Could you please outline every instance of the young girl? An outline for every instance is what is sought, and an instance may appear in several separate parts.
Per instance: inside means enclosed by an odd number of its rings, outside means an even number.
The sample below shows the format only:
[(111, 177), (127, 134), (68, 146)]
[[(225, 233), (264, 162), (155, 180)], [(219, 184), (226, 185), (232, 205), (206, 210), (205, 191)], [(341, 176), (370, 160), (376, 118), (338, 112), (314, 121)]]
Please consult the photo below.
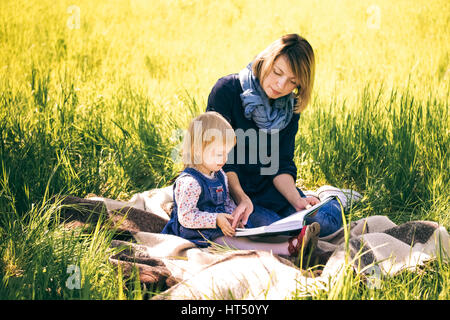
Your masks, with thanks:
[[(192, 121), (185, 136), (182, 149), (184, 169), (175, 181), (174, 186), (174, 207), (169, 221), (161, 233), (177, 235), (191, 241), (200, 247), (206, 247), (210, 245), (210, 241), (231, 246), (240, 249), (251, 249), (271, 251), (276, 254), (296, 256), (300, 250), (302, 243), (306, 245), (311, 238), (317, 237), (321, 229), (317, 222), (303, 228), (298, 236), (279, 242), (257, 242), (244, 238), (234, 238), (235, 231), (232, 227), (236, 205), (229, 194), (227, 177), (222, 168), (226, 164), (228, 154), (237, 141), (233, 128), (223, 116), (216, 112), (206, 112)], [(247, 223), (246, 227), (254, 227)]]
[(235, 205), (229, 196), (227, 180), (226, 175), (221, 169), (227, 160), (227, 155), (235, 143), (235, 137), (234, 130), (222, 116), (215, 112), (206, 112), (192, 121), (184, 138), (182, 149), (182, 157), (184, 169), (175, 181), (174, 186), (174, 207), (169, 221), (162, 232), (177, 235), (193, 242), (200, 247), (205, 247), (209, 245), (207, 240), (212, 240), (224, 235), (231, 236), (235, 233), (231, 227), (232, 215)]

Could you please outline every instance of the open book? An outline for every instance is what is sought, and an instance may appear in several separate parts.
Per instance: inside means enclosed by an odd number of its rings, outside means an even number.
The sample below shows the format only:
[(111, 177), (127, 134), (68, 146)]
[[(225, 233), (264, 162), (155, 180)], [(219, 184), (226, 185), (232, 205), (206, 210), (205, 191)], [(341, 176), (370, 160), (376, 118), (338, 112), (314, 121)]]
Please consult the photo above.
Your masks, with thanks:
[(327, 203), (335, 198), (335, 196), (332, 196), (325, 199), (319, 203), (309, 208), (295, 213), (285, 218), (279, 220), (269, 225), (255, 228), (236, 228), (235, 237), (248, 236), (260, 236), (280, 234), (287, 233), (291, 231), (301, 230), (304, 225), (304, 221), (306, 217), (311, 215), (317, 211), (321, 207)]

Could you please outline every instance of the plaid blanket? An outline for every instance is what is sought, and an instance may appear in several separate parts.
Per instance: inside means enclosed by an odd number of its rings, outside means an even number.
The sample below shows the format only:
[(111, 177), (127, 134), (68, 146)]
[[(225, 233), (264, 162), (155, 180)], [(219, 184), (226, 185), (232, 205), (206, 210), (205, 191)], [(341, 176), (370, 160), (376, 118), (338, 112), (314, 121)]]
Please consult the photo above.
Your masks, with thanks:
[[(75, 226), (97, 223), (100, 218), (117, 232), (116, 240), (112, 241), (111, 246), (124, 248), (118, 253), (108, 258), (113, 265), (121, 265), (124, 276), (130, 276), (135, 267), (139, 272), (140, 281), (145, 285), (155, 286), (163, 290), (152, 299), (288, 299), (294, 295), (299, 296), (315, 295), (321, 290), (330, 290), (342, 273), (351, 269), (355, 272), (366, 276), (368, 280), (383, 276), (392, 276), (405, 269), (415, 270), (426, 262), (439, 256), (448, 261), (450, 240), (447, 230), (435, 222), (425, 221), (413, 221), (397, 225), (385, 216), (372, 216), (352, 222), (329, 236), (320, 238), (309, 262), (303, 265), (303, 269), (298, 268), (294, 262), (287, 257), (276, 256), (270, 252), (250, 250), (228, 250), (214, 246), (204, 249), (197, 248), (193, 243), (179, 237), (160, 233), (169, 218), (170, 208), (167, 197), (156, 193), (160, 210), (156, 213), (150, 211), (149, 202), (155, 207), (155, 201), (151, 201), (155, 193), (138, 194), (129, 202), (123, 202), (101, 198), (84, 199), (69, 196), (64, 199), (61, 213), (65, 223)], [(322, 265), (323, 269), (315, 274), (304, 270), (308, 266), (316, 264)]]

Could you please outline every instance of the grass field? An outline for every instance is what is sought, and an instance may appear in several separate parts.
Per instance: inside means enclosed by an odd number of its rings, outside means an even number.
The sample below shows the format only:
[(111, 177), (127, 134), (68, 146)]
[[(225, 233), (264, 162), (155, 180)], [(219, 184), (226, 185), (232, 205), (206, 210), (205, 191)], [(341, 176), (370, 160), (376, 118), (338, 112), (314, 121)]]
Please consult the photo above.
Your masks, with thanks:
[[(311, 43), (316, 55), (316, 76), (312, 102), (300, 118), (295, 157), (299, 186), (310, 189), (326, 184), (352, 188), (365, 194), (362, 202), (351, 214), (351, 220), (377, 214), (387, 215), (396, 223), (414, 220), (434, 220), (450, 229), (450, 135), (448, 102), (450, 78), (450, 2), (445, 0), (415, 1), (341, 1), (325, 0), (303, 1), (193, 1), (186, 0), (116, 1), (20, 1), (2, 0), (0, 4), (0, 184), (0, 299), (141, 299), (145, 294), (132, 278), (124, 288), (125, 281), (108, 262), (110, 232), (100, 227), (85, 233), (66, 232), (58, 224), (58, 205), (47, 200), (55, 194), (70, 194), (83, 197), (90, 193), (116, 199), (127, 199), (134, 193), (166, 185), (181, 167), (171, 156), (181, 139), (176, 135), (196, 115), (204, 111), (209, 92), (219, 77), (241, 70), (260, 51), (284, 33), (299, 33)], [(321, 299), (449, 299), (450, 267), (438, 261), (426, 266), (422, 274), (406, 273), (383, 281), (381, 289), (373, 290), (360, 286), (351, 275), (331, 292), (317, 297)], [(66, 284), (69, 265), (80, 266), (82, 277), (81, 289), (69, 289)]]

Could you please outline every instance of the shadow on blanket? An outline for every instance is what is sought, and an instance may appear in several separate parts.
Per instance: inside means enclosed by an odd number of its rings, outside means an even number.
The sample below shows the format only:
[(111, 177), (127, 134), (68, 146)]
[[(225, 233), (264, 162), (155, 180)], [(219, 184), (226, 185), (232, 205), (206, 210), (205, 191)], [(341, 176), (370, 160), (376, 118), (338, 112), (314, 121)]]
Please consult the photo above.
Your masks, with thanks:
[(350, 223), (348, 230), (348, 252), (345, 248), (346, 231), (342, 228), (329, 236), (319, 239), (312, 261), (316, 264), (321, 264), (323, 268), (321, 275), (311, 277), (310, 273), (296, 267), (291, 261), (264, 251), (244, 250), (217, 250), (197, 248), (193, 243), (179, 237), (160, 233), (169, 218), (167, 206), (156, 214), (148, 210), (148, 200), (142, 194), (131, 202), (120, 202), (103, 198), (85, 199), (68, 196), (63, 201), (61, 216), (65, 223), (72, 227), (97, 223), (100, 219), (111, 224), (118, 236), (111, 243), (112, 247), (124, 247), (121, 252), (110, 257), (109, 260), (112, 264), (121, 266), (125, 277), (131, 275), (133, 268), (137, 268), (141, 282), (145, 285), (155, 286), (164, 290), (153, 299), (289, 299), (294, 293), (298, 296), (314, 295), (321, 290), (328, 290), (339, 276), (346, 268), (346, 254), (350, 255), (351, 268), (358, 273), (368, 273), (371, 267), (375, 266), (381, 275), (393, 275), (405, 269), (413, 270), (427, 261), (435, 258), (439, 255), (448, 259), (450, 240), (446, 229), (434, 222), (424, 221), (413, 221), (398, 226), (385, 216), (373, 216)]

